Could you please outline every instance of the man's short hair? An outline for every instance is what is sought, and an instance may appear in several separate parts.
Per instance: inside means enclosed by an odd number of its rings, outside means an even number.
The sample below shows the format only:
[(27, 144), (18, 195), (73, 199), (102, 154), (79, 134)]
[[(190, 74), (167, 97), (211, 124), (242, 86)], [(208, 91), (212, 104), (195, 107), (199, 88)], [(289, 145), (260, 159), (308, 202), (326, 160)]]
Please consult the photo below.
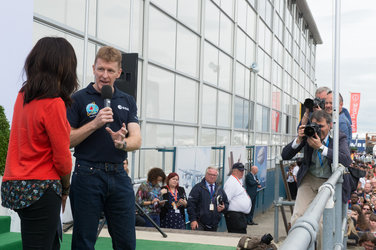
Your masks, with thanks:
[(325, 119), (327, 124), (330, 124), (332, 121), (331, 115), (327, 113), (323, 110), (318, 110), (314, 112), (313, 111), (311, 118), (311, 120), (315, 119), (317, 121), (322, 121), (320, 120)]
[(213, 170), (217, 171), (218, 174), (219, 172), (218, 168), (217, 168), (213, 166), (208, 166), (210, 167), (207, 167), (205, 174), (207, 174), (209, 170), (213, 169)]
[(315, 94), (316, 96), (321, 93), (325, 91), (327, 94), (330, 90), (331, 92), (330, 88), (323, 86), (325, 87), (320, 87), (316, 90)]
[(96, 55), (94, 64), (96, 63), (98, 58), (102, 59), (107, 62), (117, 62), (120, 68), (121, 66), (122, 56), (120, 51), (110, 46), (104, 46), (99, 49)]

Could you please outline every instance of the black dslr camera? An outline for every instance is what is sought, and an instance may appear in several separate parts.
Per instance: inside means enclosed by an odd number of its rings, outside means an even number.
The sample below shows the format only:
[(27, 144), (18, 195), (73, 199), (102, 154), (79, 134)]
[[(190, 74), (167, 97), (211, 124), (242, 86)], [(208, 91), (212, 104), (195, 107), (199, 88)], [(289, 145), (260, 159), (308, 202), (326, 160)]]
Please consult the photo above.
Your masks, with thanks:
[(269, 245), (273, 239), (272, 235), (268, 233), (269, 234), (264, 234), (261, 239), (261, 243), (265, 243), (265, 244)]
[(325, 99), (316, 98), (314, 99), (307, 98), (304, 103), (304, 107), (308, 108), (310, 112), (313, 112), (313, 108), (317, 108), (320, 107), (323, 111), (325, 108)]
[(321, 129), (321, 125), (320, 125), (316, 123), (312, 122), (312, 123), (306, 125), (304, 129), (304, 134), (308, 137), (313, 137), (317, 132), (317, 134), (320, 138)]
[(218, 195), (216, 199), (217, 199), (217, 205), (223, 205), (224, 204), (223, 199), (221, 195)]

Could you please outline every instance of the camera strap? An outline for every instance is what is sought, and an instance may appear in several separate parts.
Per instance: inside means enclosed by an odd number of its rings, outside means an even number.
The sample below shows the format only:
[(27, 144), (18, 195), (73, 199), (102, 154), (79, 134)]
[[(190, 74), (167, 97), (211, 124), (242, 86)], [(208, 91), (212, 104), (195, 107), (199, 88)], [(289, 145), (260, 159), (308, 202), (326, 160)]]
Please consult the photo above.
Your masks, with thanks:
[[(322, 160), (321, 153), (322, 152), (318, 151), (318, 155), (319, 161), (321, 166), (323, 166), (323, 161)], [(328, 147), (329, 143), (329, 137), (328, 139), (325, 146)]]

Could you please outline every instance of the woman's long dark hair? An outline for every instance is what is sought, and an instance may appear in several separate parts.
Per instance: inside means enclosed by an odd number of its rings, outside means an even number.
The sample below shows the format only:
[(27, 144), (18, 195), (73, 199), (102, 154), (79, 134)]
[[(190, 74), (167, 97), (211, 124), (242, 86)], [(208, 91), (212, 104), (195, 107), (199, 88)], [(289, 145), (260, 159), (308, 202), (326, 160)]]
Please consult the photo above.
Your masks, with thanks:
[(77, 63), (76, 55), (72, 46), (66, 39), (59, 37), (44, 37), (38, 41), (29, 54), (25, 62), (24, 68), (27, 78), (20, 91), (24, 93), (24, 105), (35, 99), (40, 99), (60, 97), (64, 101), (66, 106), (68, 106), (72, 103), (71, 94), (78, 89), (78, 84), (76, 71)]

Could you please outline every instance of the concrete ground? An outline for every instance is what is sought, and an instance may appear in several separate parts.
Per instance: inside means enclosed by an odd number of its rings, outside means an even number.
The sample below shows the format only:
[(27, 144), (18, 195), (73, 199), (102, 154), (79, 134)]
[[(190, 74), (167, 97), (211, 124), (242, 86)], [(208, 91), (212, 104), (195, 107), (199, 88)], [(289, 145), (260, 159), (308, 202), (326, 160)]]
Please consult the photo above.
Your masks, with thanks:
[[(214, 245), (236, 247), (240, 238), (245, 235), (222, 232), (209, 232), (186, 230), (162, 229), (169, 237), (165, 238), (154, 228), (136, 227), (136, 238), (138, 239), (158, 241), (168, 241), (190, 243), (209, 244)], [(254, 221), (259, 225), (248, 226), (247, 231), (249, 236), (261, 238), (265, 234), (269, 233), (274, 236), (274, 208), (272, 208), (262, 214), (255, 216)], [(285, 231), (281, 213), (279, 213), (279, 241), (283, 240), (286, 236), (286, 231)], [(110, 237), (106, 227), (101, 232), (100, 237)], [(289, 210), (285, 208), (287, 218), (289, 222), (291, 215)], [(273, 242), (277, 245), (282, 242)], [(71, 229), (66, 233), (72, 233)]]

